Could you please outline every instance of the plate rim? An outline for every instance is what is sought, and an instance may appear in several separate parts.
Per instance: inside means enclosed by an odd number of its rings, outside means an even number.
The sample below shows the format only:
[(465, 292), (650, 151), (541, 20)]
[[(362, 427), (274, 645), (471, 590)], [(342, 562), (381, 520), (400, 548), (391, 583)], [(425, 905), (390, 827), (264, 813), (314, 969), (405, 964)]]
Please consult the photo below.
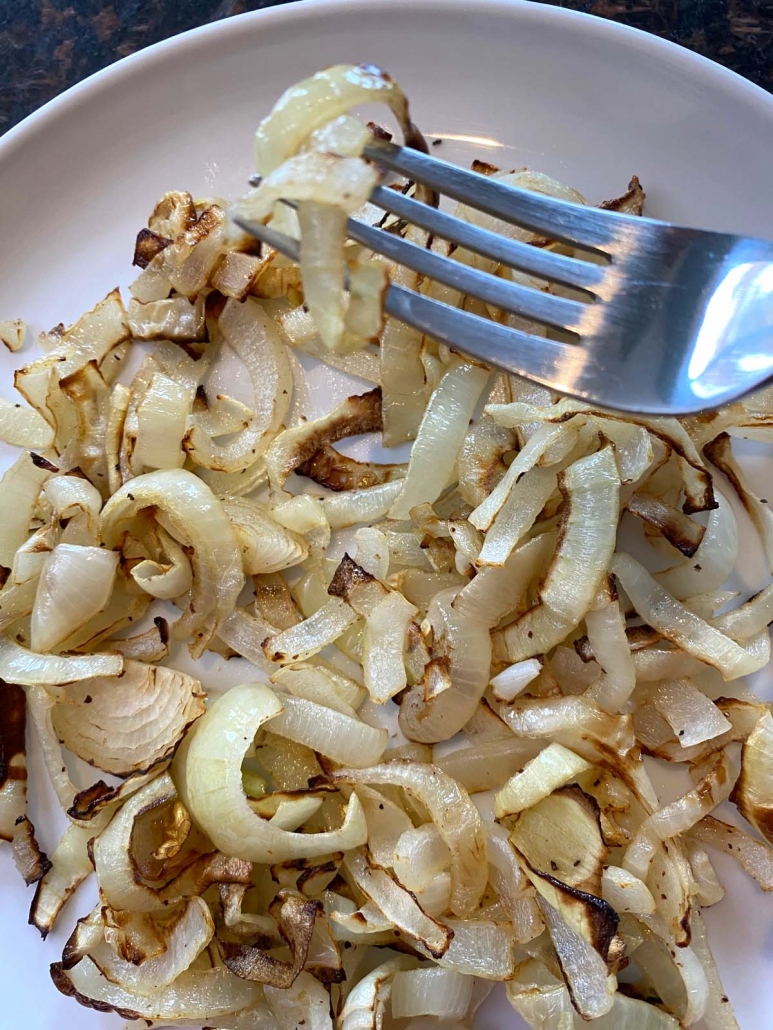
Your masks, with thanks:
[(492, 14), (512, 13), (514, 19), (551, 24), (593, 37), (606, 37), (611, 43), (620, 42), (625, 46), (661, 58), (667, 54), (697, 81), (701, 77), (754, 109), (757, 114), (770, 119), (773, 127), (773, 95), (736, 72), (679, 44), (649, 32), (595, 15), (531, 0), (475, 0), (472, 10), (469, 0), (292, 0), (280, 6), (239, 14), (192, 28), (159, 41), (122, 58), (93, 73), (45, 103), (0, 136), (0, 165), (33, 138), (46, 131), (50, 125), (99, 93), (102, 88), (115, 85), (145, 68), (150, 71), (173, 53), (176, 58), (196, 49), (204, 38), (214, 44), (241, 36), (245, 29), (256, 25), (268, 30), (325, 13), (389, 11), (396, 17), (401, 9), (412, 15), (418, 11), (437, 12), (449, 9), (479, 18)]

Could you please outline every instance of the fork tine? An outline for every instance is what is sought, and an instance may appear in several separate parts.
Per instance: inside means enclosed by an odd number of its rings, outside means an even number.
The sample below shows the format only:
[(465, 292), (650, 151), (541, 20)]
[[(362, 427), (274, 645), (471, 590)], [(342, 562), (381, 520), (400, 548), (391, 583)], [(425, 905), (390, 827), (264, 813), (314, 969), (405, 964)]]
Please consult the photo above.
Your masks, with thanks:
[[(385, 294), (385, 310), (387, 314), (410, 325), (434, 339), (519, 375), (526, 376), (547, 386), (567, 391), (567, 384), (572, 384), (571, 391), (575, 396), (584, 396), (582, 385), (588, 356), (583, 347), (554, 341), (511, 328), (431, 299), (399, 286), (391, 285)], [(245, 230), (292, 260), (298, 261), (300, 256), (299, 242), (265, 225), (238, 217), (234, 220)]]
[(569, 286), (591, 292), (602, 282), (606, 271), (603, 266), (569, 257), (520, 241), (506, 238), (462, 220), (387, 187), (379, 186), (371, 194), (371, 202), (415, 225), (422, 227), (435, 235), (506, 266)]
[(357, 242), (408, 268), (494, 306), (552, 326), (578, 332), (587, 304), (551, 295), (538, 290), (505, 280), (444, 257), (382, 230), (370, 227), (354, 219), (348, 219), (348, 233)]
[(511, 328), (429, 298), (393, 284), (386, 292), (385, 309), (389, 315), (412, 326), (437, 341), (518, 375), (526, 377), (554, 389), (568, 390), (575, 396), (583, 396), (581, 385), (588, 356), (582, 345), (562, 343)]
[(482, 175), (451, 165), (414, 150), (375, 139), (363, 149), (364, 156), (385, 167), (457, 200), (479, 209), (491, 215), (549, 237), (573, 245), (578, 245), (604, 253), (616, 237), (615, 223), (627, 217), (623, 215), (613, 216), (535, 193), (519, 190)]

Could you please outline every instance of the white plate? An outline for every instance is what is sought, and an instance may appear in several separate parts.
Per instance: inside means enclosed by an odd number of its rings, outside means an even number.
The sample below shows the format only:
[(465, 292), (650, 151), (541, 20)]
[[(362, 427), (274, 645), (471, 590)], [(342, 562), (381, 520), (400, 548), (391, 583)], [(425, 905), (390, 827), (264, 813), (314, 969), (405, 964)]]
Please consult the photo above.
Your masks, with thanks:
[[(24, 317), (34, 332), (74, 319), (116, 284), (128, 285), (134, 235), (162, 191), (179, 187), (200, 195), (234, 196), (243, 189), (251, 167), (251, 138), (255, 125), (284, 87), (320, 68), (339, 62), (374, 62), (387, 68), (410, 95), (415, 120), (428, 133), (450, 139), (438, 153), (465, 161), (476, 155), (509, 166), (529, 165), (563, 179), (596, 201), (622, 192), (632, 172), (639, 175), (649, 195), (649, 214), (706, 227), (773, 237), (773, 207), (769, 202), (773, 146), (773, 99), (756, 87), (683, 49), (618, 25), (546, 6), (493, 0), (309, 0), (305, 3), (222, 21), (148, 49), (82, 83), (7, 134), (0, 144), (0, 318)], [(81, 895), (65, 912), (59, 928), (44, 945), (26, 922), (28, 901), (5, 847), (0, 855), (2, 930), (0, 934), (0, 1026), (41, 1030), (120, 1027), (120, 1018), (80, 1009), (56, 993), (46, 973), (74, 919), (88, 910), (89, 898)], [(708, 913), (716, 953), (744, 1030), (768, 1026), (773, 940), (769, 934), (773, 904), (723, 860), (718, 867), (730, 888), (727, 899)], [(31, 809), (45, 848), (52, 848), (57, 836), (50, 796), (37, 787)], [(312, 384), (311, 403), (320, 408), (347, 392), (347, 383), (320, 371)], [(521, 1025), (500, 996), (477, 1020), (481, 1030)], [(0, 354), (0, 391), (10, 398), (13, 357)], [(40, 784), (45, 774), (33, 754), (31, 776)], [(757, 586), (761, 572), (749, 564), (748, 585)]]

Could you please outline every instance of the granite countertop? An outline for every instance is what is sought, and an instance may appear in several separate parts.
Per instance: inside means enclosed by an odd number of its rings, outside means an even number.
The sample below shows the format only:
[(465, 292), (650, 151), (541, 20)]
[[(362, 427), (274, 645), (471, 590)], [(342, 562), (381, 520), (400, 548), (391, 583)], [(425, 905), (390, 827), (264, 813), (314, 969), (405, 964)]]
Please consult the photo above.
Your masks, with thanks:
[[(278, 5), (289, 0), (113, 0), (0, 0), (0, 134), (74, 83), (118, 59), (155, 42), (198, 25), (245, 12)], [(773, 0), (561, 0), (560, 6), (587, 12), (655, 33), (713, 59), (773, 92)]]

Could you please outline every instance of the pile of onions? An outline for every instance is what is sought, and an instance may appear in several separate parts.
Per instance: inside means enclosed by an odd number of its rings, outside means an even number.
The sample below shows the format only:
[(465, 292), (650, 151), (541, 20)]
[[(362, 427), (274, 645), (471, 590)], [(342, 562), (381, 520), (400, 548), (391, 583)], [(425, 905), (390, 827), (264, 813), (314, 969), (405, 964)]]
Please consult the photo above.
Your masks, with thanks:
[[(424, 146), (400, 88), (379, 68), (337, 66), (289, 89), (257, 130), (256, 155), (261, 181), (238, 209), (301, 235), (299, 267), (236, 231), (221, 204), (167, 192), (138, 234), (128, 308), (115, 290), (75, 323), (41, 335), (42, 354), (18, 369), (15, 382), (26, 406), (0, 402), (0, 440), (27, 447), (0, 480), (0, 830), (33, 897), (29, 921), (46, 937), (72, 894), (95, 870), (101, 903), (78, 920), (51, 974), (56, 987), (82, 1004), (148, 1026), (379, 1030), (388, 1018), (416, 1030), (469, 1028), (493, 984), (504, 981), (509, 1002), (533, 1030), (563, 1030), (591, 1021), (602, 1030), (675, 1030), (699, 1023), (720, 1030), (737, 1027), (710, 950), (701, 913), (725, 894), (712, 864), (715, 851), (731, 855), (765, 892), (773, 889), (773, 717), (741, 681), (769, 663), (773, 584), (746, 600), (723, 589), (738, 556), (737, 500), (749, 510), (770, 561), (773, 522), (731, 453), (733, 436), (772, 439), (773, 405), (769, 392), (695, 419), (637, 418), (566, 399), (470, 360), (382, 316), (388, 280), (460, 306), (471, 302), (355, 247), (346, 238), (346, 217), (381, 218), (367, 200), (383, 172), (360, 156), (373, 131), (348, 113), (366, 101), (388, 104), (407, 146)], [(311, 420), (294, 400), (290, 347), (362, 378), (369, 388)], [(27, 813), (26, 722), (33, 730), (68, 827), (48, 858)], [(408, 461), (358, 461), (336, 448), (342, 440), (376, 432), (387, 446), (413, 439)], [(694, 782), (667, 804), (655, 788), (643, 756), (684, 767)], [(583, 197), (545, 175), (479, 169), (525, 188), (583, 203)], [(248, 400), (221, 392), (223, 354), (243, 364)], [(644, 195), (636, 178), (611, 208), (641, 214)], [(21, 322), (3, 321), (0, 336), (12, 351), (24, 341)], [(424, 231), (382, 218), (383, 227), (430, 246)], [(634, 556), (620, 546), (622, 521), (640, 533)], [(528, 244), (552, 245), (519, 228), (496, 226)], [(452, 259), (482, 265), (482, 259), (458, 249)], [(712, 464), (724, 471), (729, 485), (716, 489)]]

